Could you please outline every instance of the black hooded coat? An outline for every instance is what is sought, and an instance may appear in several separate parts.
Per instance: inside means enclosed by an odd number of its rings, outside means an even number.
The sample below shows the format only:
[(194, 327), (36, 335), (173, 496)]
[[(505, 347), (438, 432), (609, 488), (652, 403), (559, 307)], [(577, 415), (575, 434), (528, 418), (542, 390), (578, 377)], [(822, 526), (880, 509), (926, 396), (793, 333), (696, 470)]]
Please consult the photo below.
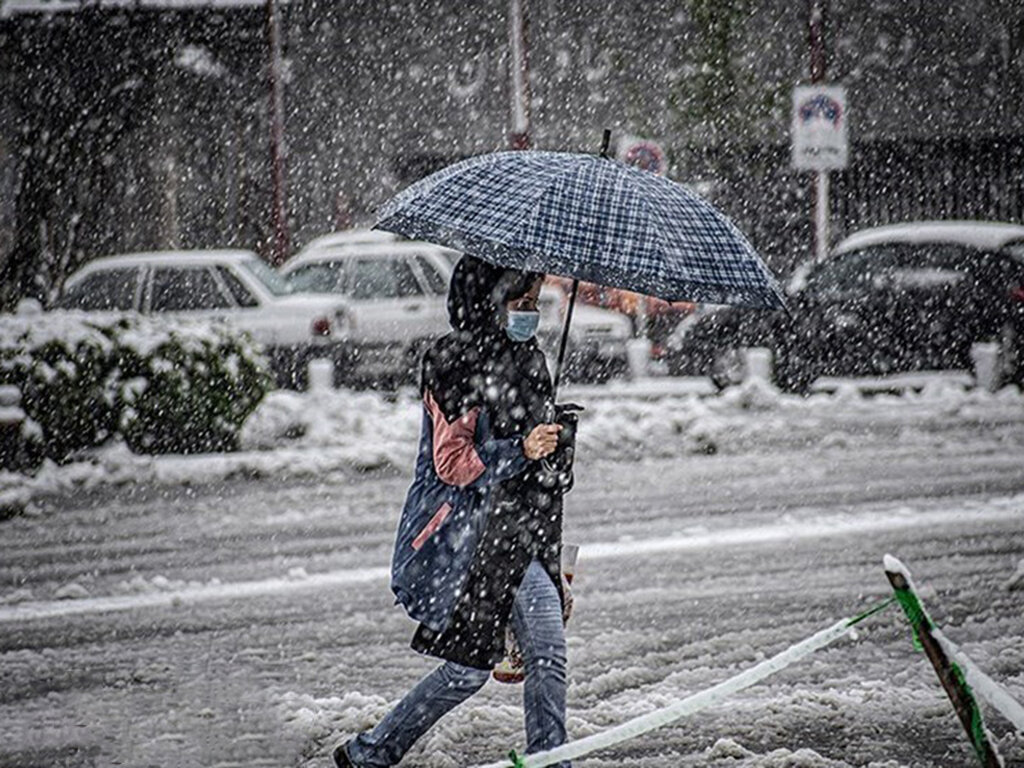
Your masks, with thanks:
[[(423, 495), (416, 485), (429, 486), (438, 480), (457, 487), (457, 498), (473, 497), (461, 505), (472, 510), (473, 521), (464, 523), (474, 533), (449, 542), (448, 555), (435, 556), (430, 565), (434, 588), (447, 599), (432, 600), (418, 612), (424, 616), (411, 644), (415, 650), (468, 666), (489, 669), (504, 656), (506, 630), (516, 592), (531, 560), (539, 560), (562, 595), (561, 569), (562, 497), (571, 484), (571, 444), (558, 448), (558, 471), (552, 471), (552, 462), (528, 461), (522, 454), (522, 441), (536, 425), (550, 421), (553, 389), (545, 358), (534, 339), (519, 343), (506, 336), (501, 308), (508, 299), (521, 297), (537, 276), (499, 268), (470, 257), (463, 257), (453, 272), (448, 302), (452, 332), (434, 342), (423, 355), (421, 383), (425, 414), (420, 458), (396, 545), (396, 565), (407, 549), (444, 543), (445, 526), (454, 533), (458, 528), (457, 514), (441, 509), (425, 525), (405, 526), (411, 500)], [(418, 613), (402, 585), (428, 583), (425, 567), (414, 577), (393, 578), (393, 589), (415, 618)], [(444, 453), (462, 424), (470, 433), (459, 452)], [(485, 484), (476, 478), (493, 471), (502, 479)], [(490, 445), (506, 446), (503, 459), (486, 447)], [(472, 556), (458, 548), (460, 541), (472, 542)], [(442, 618), (430, 611), (439, 602), (446, 607)]]

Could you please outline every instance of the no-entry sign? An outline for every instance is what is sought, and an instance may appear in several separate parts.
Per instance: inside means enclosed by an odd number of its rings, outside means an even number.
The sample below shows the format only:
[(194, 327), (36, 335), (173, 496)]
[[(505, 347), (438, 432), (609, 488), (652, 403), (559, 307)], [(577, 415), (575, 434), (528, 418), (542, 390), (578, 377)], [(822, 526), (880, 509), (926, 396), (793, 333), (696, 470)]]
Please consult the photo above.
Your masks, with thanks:
[(793, 93), (792, 138), (792, 166), (798, 170), (823, 170), (844, 169), (847, 164), (847, 108), (845, 90), (842, 86), (797, 86)]
[(623, 139), (619, 144), (617, 153), (620, 160), (625, 163), (662, 176), (665, 171), (665, 153), (661, 146), (655, 141), (630, 136)]

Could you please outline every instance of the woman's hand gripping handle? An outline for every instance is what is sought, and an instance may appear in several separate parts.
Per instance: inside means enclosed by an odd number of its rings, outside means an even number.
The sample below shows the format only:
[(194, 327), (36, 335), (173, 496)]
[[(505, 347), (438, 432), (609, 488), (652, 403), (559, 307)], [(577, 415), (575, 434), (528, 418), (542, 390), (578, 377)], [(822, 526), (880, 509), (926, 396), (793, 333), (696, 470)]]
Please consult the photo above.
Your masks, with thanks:
[(546, 457), (554, 452), (558, 444), (558, 436), (562, 428), (562, 424), (555, 423), (551, 424), (538, 424), (523, 441), (523, 452), (528, 460), (538, 460)]

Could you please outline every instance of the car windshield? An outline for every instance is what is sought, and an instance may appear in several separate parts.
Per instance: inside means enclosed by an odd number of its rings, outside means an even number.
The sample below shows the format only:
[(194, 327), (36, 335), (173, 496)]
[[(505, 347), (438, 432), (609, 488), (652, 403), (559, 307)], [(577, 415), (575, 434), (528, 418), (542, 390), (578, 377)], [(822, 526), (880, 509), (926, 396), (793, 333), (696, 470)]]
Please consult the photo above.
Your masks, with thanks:
[(561, 307), (563, 296), (560, 289), (554, 286), (545, 285), (542, 288), (538, 298), (538, 309), (543, 319), (549, 324), (557, 325), (560, 319)]
[(968, 278), (979, 269), (979, 254), (971, 249), (952, 244), (881, 244), (843, 255), (822, 265), (809, 277), (807, 285), (814, 293), (827, 293), (895, 288), (903, 289), (936, 287), (942, 285), (954, 285)]
[(293, 293), (294, 289), (287, 279), (278, 273), (267, 264), (257, 259), (249, 259), (242, 262), (241, 266), (263, 284), (272, 295), (281, 296)]
[(300, 266), (288, 274), (288, 279), (294, 291), (320, 293), (345, 293), (345, 276), (344, 263), (340, 261), (333, 261), (324, 263), (311, 263)]
[(386, 258), (368, 258), (358, 259), (353, 266), (352, 298), (373, 300), (414, 297), (423, 295), (423, 291), (407, 261), (399, 256)]

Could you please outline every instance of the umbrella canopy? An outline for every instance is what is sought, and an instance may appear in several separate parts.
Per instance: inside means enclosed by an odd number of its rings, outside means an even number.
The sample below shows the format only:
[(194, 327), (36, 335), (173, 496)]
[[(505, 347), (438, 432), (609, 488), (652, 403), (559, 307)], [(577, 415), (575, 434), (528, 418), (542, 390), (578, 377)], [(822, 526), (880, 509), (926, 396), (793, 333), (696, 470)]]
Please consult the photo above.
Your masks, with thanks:
[(784, 307), (782, 292), (773, 276), (742, 233), (716, 208), (686, 188), (664, 178), (609, 159), (583, 154), (531, 151), (512, 151), (483, 155), (454, 164), (419, 181), (386, 203), (379, 213), (376, 228), (441, 244), (510, 268), (538, 271), (640, 292), (671, 301), (705, 302), (772, 309)]

